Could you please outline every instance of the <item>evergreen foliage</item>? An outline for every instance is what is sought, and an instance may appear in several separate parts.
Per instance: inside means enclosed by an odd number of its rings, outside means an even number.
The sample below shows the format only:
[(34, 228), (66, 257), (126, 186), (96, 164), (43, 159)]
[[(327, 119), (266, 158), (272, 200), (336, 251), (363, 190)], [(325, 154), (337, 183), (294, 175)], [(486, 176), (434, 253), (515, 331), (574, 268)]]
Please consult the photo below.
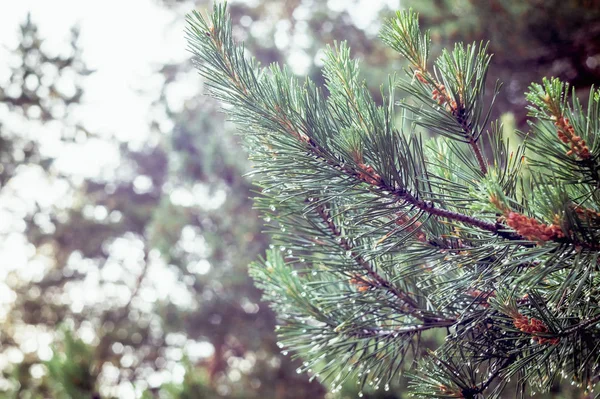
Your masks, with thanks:
[[(592, 392), (598, 379), (600, 350), (598, 272), (600, 245), (600, 125), (600, 92), (593, 89), (585, 108), (557, 78), (531, 85), (528, 95), (531, 132), (518, 147), (504, 139), (501, 126), (488, 120), (494, 102), (484, 103), (486, 76), (490, 61), (485, 44), (457, 45), (432, 62), (429, 58), (429, 35), (420, 32), (417, 15), (411, 11), (399, 12), (381, 31), (382, 40), (408, 60), (407, 78), (390, 77), (382, 89), (381, 105), (372, 98), (345, 43), (328, 48), (323, 74), (327, 92), (308, 79), (302, 84), (287, 69), (273, 65), (264, 69), (234, 41), (225, 5), (217, 5), (208, 20), (196, 12), (189, 16), (188, 39), (199, 70), (208, 83), (212, 95), (226, 104), (227, 112), (240, 128), (254, 164), (254, 174), (261, 191), (254, 204), (262, 211), (275, 245), (263, 261), (252, 266), (252, 274), (279, 316), (280, 346), (305, 360), (300, 369), (328, 383), (334, 392), (347, 380), (387, 390), (404, 369), (410, 369), (412, 393), (418, 397), (499, 398), (512, 377), (522, 394), (549, 390), (554, 383), (564, 377)], [(446, 341), (431, 353), (419, 346), (422, 337), (437, 330), (446, 334)], [(525, 149), (530, 149), (539, 156), (529, 161)], [(396, 91), (411, 95), (398, 103)], [(437, 138), (426, 140), (425, 132), (435, 133)]]
[(94, 361), (93, 350), (81, 340), (74, 337), (69, 330), (65, 330), (62, 342), (64, 348), (55, 347), (55, 352), (52, 358), (46, 363), (48, 370), (54, 397), (65, 397), (76, 398), (95, 399), (99, 397), (96, 388), (96, 378), (99, 370), (94, 365)]

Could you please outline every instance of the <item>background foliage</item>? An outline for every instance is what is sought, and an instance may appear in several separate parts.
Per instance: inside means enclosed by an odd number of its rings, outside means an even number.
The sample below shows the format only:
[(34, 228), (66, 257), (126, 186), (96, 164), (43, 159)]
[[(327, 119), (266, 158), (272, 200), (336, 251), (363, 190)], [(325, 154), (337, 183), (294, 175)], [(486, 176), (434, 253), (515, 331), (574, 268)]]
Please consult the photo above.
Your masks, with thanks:
[[(43, 148), (44, 137), (36, 135), (38, 125), (54, 123), (64, 145), (82, 145), (103, 135), (68, 117), (85, 98), (84, 81), (92, 72), (84, 65), (87, 49), (78, 47), (78, 29), (67, 39), (71, 49), (60, 55), (47, 54), (35, 24), (35, 13), (19, 27), (19, 46), (12, 51), (10, 76), (0, 82), (0, 195), (5, 222), (0, 229), (5, 244), (24, 236), (29, 244), (28, 270), (13, 270), (6, 273), (0, 334), (2, 378), (0, 388), (3, 396), (19, 398), (67, 397), (123, 397), (133, 391), (147, 398), (245, 397), (325, 397), (325, 388), (295, 371), (301, 365), (280, 354), (273, 331), (276, 321), (246, 273), (246, 266), (269, 248), (262, 224), (248, 199), (252, 194), (251, 179), (242, 176), (251, 168), (216, 103), (200, 94), (186, 103), (183, 111), (173, 110), (167, 99), (169, 88), (183, 78), (192, 66), (167, 64), (155, 67), (166, 83), (151, 112), (165, 114), (173, 122), (170, 128), (149, 116), (147, 144), (141, 148), (118, 142), (121, 161), (118, 171), (83, 180), (63, 173)], [(423, 26), (432, 28), (435, 55), (450, 42), (491, 40), (489, 51), (494, 54), (488, 81), (505, 81), (496, 109), (513, 112), (502, 119), (525, 130), (524, 93), (529, 82), (552, 75), (574, 83), (582, 92), (600, 78), (600, 6), (594, 1), (437, 1), (402, 3), (421, 12)], [(245, 40), (249, 49), (264, 65), (274, 62), (291, 64), (293, 73), (307, 74), (321, 84), (322, 48), (336, 40), (347, 40), (362, 64), (367, 82), (376, 85), (386, 73), (401, 67), (399, 58), (376, 38), (381, 18), (392, 11), (384, 6), (366, 22), (353, 13), (363, 2), (337, 2), (297, 1), (233, 2), (230, 7), (238, 40)], [(31, 173), (61, 194), (56, 199), (23, 204), (18, 194)], [(179, 14), (208, 4), (174, 0), (161, 2), (165, 12)], [(172, 289), (182, 295), (158, 297), (153, 288), (164, 272), (173, 277)], [(376, 101), (381, 101), (378, 87), (369, 87)], [(357, 393), (351, 385), (337, 395)]]

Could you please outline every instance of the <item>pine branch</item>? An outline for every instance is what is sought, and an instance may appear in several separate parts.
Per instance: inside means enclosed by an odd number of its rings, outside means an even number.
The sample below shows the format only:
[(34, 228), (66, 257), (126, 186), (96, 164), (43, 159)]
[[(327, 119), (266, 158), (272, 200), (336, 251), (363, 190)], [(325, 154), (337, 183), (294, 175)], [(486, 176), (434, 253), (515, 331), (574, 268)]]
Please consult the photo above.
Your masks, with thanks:
[(452, 115), (461, 128), (465, 139), (476, 157), (478, 164), (483, 175), (486, 175), (488, 171), (487, 164), (483, 156), (482, 152), (478, 143), (480, 134), (476, 135), (472, 128), (472, 126), (465, 115), (465, 109), (463, 104), (450, 99), (446, 90), (445, 86), (438, 81), (427, 71), (418, 66), (412, 65), (417, 68), (415, 75), (420, 82), (425, 85), (434, 87), (432, 99), (437, 101), (440, 105), (445, 106), (446, 111)]
[(382, 287), (406, 304), (407, 308), (405, 310), (406, 314), (420, 319), (427, 324), (422, 329), (427, 329), (439, 327), (447, 327), (452, 325), (457, 321), (454, 319), (450, 319), (442, 317), (431, 316), (428, 312), (424, 312), (420, 307), (417, 301), (413, 299), (410, 295), (397, 289), (394, 285), (377, 273), (374, 266), (358, 253), (352, 244), (347, 238), (342, 236), (341, 232), (334, 222), (329, 212), (324, 205), (321, 204), (316, 206), (315, 210), (319, 215), (330, 231), (338, 240), (340, 247), (349, 252), (352, 259), (358, 263), (366, 272), (372, 278)]
[(438, 324), (427, 324), (396, 328), (397, 329), (390, 330), (371, 328), (361, 328), (355, 332), (351, 330), (344, 330), (344, 333), (359, 338), (370, 338), (375, 337), (390, 338), (394, 339), (400, 336), (410, 335), (437, 328), (443, 328), (450, 327), (453, 323), (452, 319)]
[(487, 379), (483, 383), (478, 386), (476, 390), (475, 390), (477, 394), (482, 393), (490, 386), (492, 382), (498, 378), (499, 376), (506, 368), (509, 365), (517, 358), (513, 355), (508, 357), (500, 367), (497, 367), (495, 371), (491, 373)]
[(557, 335), (562, 336), (570, 335), (574, 333), (578, 332), (587, 328), (595, 325), (599, 323), (600, 323), (600, 313), (599, 315), (573, 326), (562, 331)]
[[(429, 107), (433, 106), (434, 112), (427, 121), (415, 120), (417, 124), (431, 125), (435, 120), (434, 113), (439, 113), (439, 121), (445, 120), (447, 116), (459, 126), (458, 136), (468, 143), (476, 158), (482, 175), (487, 175), (488, 167), (478, 143), (481, 133), (489, 118), (490, 110), (484, 119), (482, 126), (478, 127), (481, 110), (481, 102), (485, 89), (485, 79), (491, 56), (484, 55), (487, 47), (481, 47), (477, 52), (475, 46), (468, 46), (465, 50), (461, 44), (457, 44), (453, 53), (445, 52), (436, 62), (435, 76), (427, 69), (427, 61), (429, 50), (429, 31), (422, 35), (419, 27), (417, 14), (411, 10), (397, 13), (397, 18), (387, 21), (381, 34), (382, 40), (400, 53), (409, 61), (412, 71), (412, 77), (420, 84), (416, 90), (420, 91), (418, 98)], [(407, 83), (403, 87), (412, 93), (411, 84)]]
[[(492, 123), (488, 138), (493, 162), (488, 164), (481, 139), (492, 109), (482, 112), (485, 80), (490, 58), (484, 45), (457, 45), (452, 52), (446, 52), (428, 69), (429, 36), (420, 34), (416, 13), (401, 13), (385, 27), (382, 37), (410, 61), (410, 81), (398, 85), (420, 103), (395, 103), (393, 78), (389, 80), (387, 93), (382, 91), (383, 107), (373, 102), (345, 43), (329, 50), (324, 68), (328, 97), (309, 79), (302, 87), (286, 68), (261, 69), (234, 40), (224, 7), (218, 6), (208, 22), (197, 14), (190, 18), (188, 33), (198, 67), (215, 97), (230, 105), (229, 113), (244, 129), (243, 136), (255, 162), (255, 174), (263, 193), (255, 202), (263, 212), (280, 251), (270, 253), (266, 263), (251, 268), (253, 276), (283, 321), (279, 334), (285, 344), (308, 360), (301, 370), (318, 370), (334, 391), (350, 376), (359, 375), (359, 383), (389, 381), (400, 369), (403, 357), (426, 329), (448, 328), (448, 338), (426, 362), (421, 375), (413, 377), (413, 393), (428, 397), (479, 397), (493, 387), (491, 398), (498, 399), (507, 382), (493, 383), (499, 377), (521, 373), (529, 384), (547, 390), (559, 369), (589, 383), (597, 373), (598, 332), (594, 328), (600, 321), (597, 314), (600, 211), (596, 163), (600, 156), (600, 93), (592, 95), (587, 115), (575, 99), (571, 108), (565, 103), (566, 90), (556, 81), (531, 94), (536, 120), (530, 146), (545, 157), (526, 162), (525, 144), (513, 152), (497, 123)], [(444, 137), (426, 148), (414, 129), (407, 133), (395, 129), (396, 106), (415, 115), (415, 124)], [(475, 375), (480, 366), (491, 372), (485, 378)]]
[(469, 139), (469, 144), (475, 155), (480, 166), (481, 171), (485, 175), (488, 171), (486, 163), (484, 159), (480, 148), (477, 142), (473, 139), (471, 135), (469, 133), (470, 141)]
[(340, 247), (346, 251), (350, 252), (351, 258), (363, 268), (367, 273), (371, 277), (380, 285), (406, 304), (411, 310), (409, 311), (413, 312), (418, 310), (419, 306), (417, 302), (407, 294), (398, 290), (388, 281), (378, 274), (373, 266), (358, 253), (346, 237), (342, 237), (340, 229), (335, 225), (331, 216), (323, 204), (316, 206), (315, 210), (327, 226), (332, 235), (338, 238)]
[[(506, 226), (499, 223), (492, 223), (464, 214), (439, 208), (432, 202), (419, 199), (414, 196), (407, 190), (403, 188), (394, 188), (389, 186), (376, 174), (367, 175), (363, 172), (357, 171), (336, 161), (333, 161), (322, 155), (326, 152), (322, 149), (312, 140), (308, 140), (307, 147), (318, 157), (324, 162), (335, 169), (344, 172), (347, 176), (352, 177), (369, 185), (380, 192), (388, 193), (394, 196), (402, 203), (408, 204), (417, 209), (426, 213), (452, 221), (460, 222), (492, 233), (507, 240), (516, 241), (522, 241), (522, 245), (526, 246), (530, 246), (527, 239), (512, 231)], [(288, 131), (289, 134), (295, 137), (299, 134)]]
[[(381, 192), (387, 192), (397, 198), (400, 202), (437, 217), (458, 222), (490, 232), (504, 239), (516, 241), (525, 246), (531, 246), (530, 241), (498, 222), (493, 223), (465, 214), (436, 207), (433, 202), (419, 199), (413, 195), (404, 187), (390, 187), (375, 171), (356, 170), (346, 163), (338, 160), (312, 136), (314, 132), (299, 111), (295, 115), (297, 122), (293, 123), (283, 111), (284, 106), (274, 104), (274, 113), (269, 104), (265, 103), (267, 97), (255, 95), (256, 89), (261, 87), (252, 66), (244, 64), (244, 58), (241, 49), (237, 48), (229, 36), (230, 43), (226, 45), (221, 37), (223, 32), (213, 26), (208, 26), (201, 16), (195, 15), (200, 18), (201, 26), (205, 32), (193, 26), (193, 39), (203, 38), (202, 43), (209, 41), (213, 56), (218, 56), (216, 60), (208, 59), (204, 60), (212, 65), (210, 69), (204, 64), (198, 64), (199, 69), (205, 76), (210, 77), (217, 96), (228, 93), (222, 83), (215, 81), (212, 68), (222, 72), (236, 89), (234, 93), (229, 92), (224, 99), (233, 105), (239, 104), (263, 116), (270, 122), (274, 123), (277, 129), (298, 140), (298, 143), (329, 166), (349, 176), (364, 182)], [(254, 88), (248, 86), (249, 82), (254, 82)], [(299, 128), (294, 125), (300, 124)]]

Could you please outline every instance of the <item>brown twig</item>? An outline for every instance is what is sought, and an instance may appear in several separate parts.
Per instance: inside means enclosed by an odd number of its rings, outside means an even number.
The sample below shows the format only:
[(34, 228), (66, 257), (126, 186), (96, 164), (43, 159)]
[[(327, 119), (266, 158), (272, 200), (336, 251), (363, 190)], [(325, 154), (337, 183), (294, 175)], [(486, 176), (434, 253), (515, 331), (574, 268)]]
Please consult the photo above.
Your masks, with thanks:
[(600, 322), (600, 314), (588, 320), (573, 326), (560, 332), (560, 333), (557, 335), (562, 336), (568, 335), (591, 326)]
[(441, 322), (441, 324), (431, 325), (431, 328), (436, 327), (443, 327), (453, 325), (457, 320), (437, 317), (431, 317), (424, 315), (417, 301), (405, 292), (401, 291), (378, 273), (376, 271), (374, 266), (361, 255), (356, 250), (352, 243), (346, 238), (342, 236), (340, 229), (334, 223), (329, 212), (323, 204), (315, 206), (315, 210), (327, 227), (330, 233), (337, 238), (338, 245), (344, 250), (350, 253), (351, 258), (366, 271), (370, 278), (377, 282), (377, 284), (385, 289), (404, 303), (407, 307), (406, 312), (424, 321), (431, 322)]

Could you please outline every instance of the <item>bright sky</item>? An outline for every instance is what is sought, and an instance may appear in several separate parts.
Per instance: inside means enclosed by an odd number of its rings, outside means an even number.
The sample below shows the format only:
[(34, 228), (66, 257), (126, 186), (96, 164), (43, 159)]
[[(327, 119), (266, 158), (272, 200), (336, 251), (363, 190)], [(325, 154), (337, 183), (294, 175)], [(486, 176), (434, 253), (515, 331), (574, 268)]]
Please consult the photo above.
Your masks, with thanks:
[[(0, 117), (7, 126), (15, 125), (15, 131), (27, 132), (42, 143), (42, 150), (57, 157), (57, 168), (70, 175), (83, 177), (98, 176), (103, 171), (110, 172), (119, 166), (117, 140), (140, 145), (148, 139), (151, 102), (156, 100), (163, 81), (155, 71), (165, 63), (185, 63), (189, 58), (184, 37), (184, 11), (169, 11), (152, 0), (109, 0), (99, 1), (77, 0), (23, 0), (0, 2), (0, 60), (6, 59), (11, 50), (17, 46), (17, 29), (30, 12), (48, 51), (62, 52), (69, 39), (71, 27), (77, 24), (81, 27), (80, 45), (87, 68), (97, 71), (83, 80), (84, 97), (82, 105), (66, 118), (72, 124), (81, 123), (91, 132), (104, 136), (108, 140), (92, 139), (83, 144), (77, 143), (66, 145), (60, 141), (61, 128), (60, 124), (29, 125), (24, 127), (1, 111)], [(19, 217), (36, 203), (49, 206), (58, 204), (68, 190), (64, 183), (44, 180), (44, 172), (31, 166), (11, 181), (9, 189), (11, 195), (5, 195), (0, 204), (0, 214), (5, 222), (0, 230), (19, 233), (23, 227)], [(0, 243), (0, 278), (10, 269), (24, 268), (32, 252), (17, 244), (25, 239), (13, 233), (4, 243)], [(195, 73), (191, 73), (186, 84), (176, 84), (178, 104), (182, 104), (184, 99), (198, 94), (200, 82)], [(0, 62), (0, 78), (9, 74), (8, 65)], [(4, 301), (0, 288), (0, 304)], [(3, 208), (11, 211), (4, 213)]]
[[(9, 52), (17, 46), (17, 30), (29, 11), (49, 51), (61, 52), (69, 39), (71, 26), (78, 24), (81, 28), (80, 44), (87, 67), (97, 71), (83, 80), (84, 97), (82, 106), (67, 118), (71, 123), (80, 122), (90, 131), (105, 136), (108, 140), (91, 140), (84, 145), (76, 144), (69, 146), (60, 143), (60, 126), (38, 125), (26, 129), (43, 143), (43, 151), (59, 155), (57, 164), (62, 171), (83, 177), (96, 176), (102, 169), (111, 170), (118, 166), (117, 140), (142, 145), (148, 138), (151, 101), (156, 100), (163, 81), (154, 71), (166, 63), (185, 63), (189, 58), (184, 39), (184, 11), (169, 11), (152, 0), (107, 0), (99, 1), (77, 0), (2, 0), (0, 4), (0, 60), (6, 60)], [(20, 218), (34, 203), (50, 205), (69, 200), (68, 186), (57, 181), (48, 181), (41, 170), (32, 167), (19, 174), (0, 200), (0, 219), (4, 220), (0, 232), (8, 233), (0, 243), (0, 282), (4, 282), (11, 270), (17, 270), (21, 279), (39, 279), (53, 261), (37, 253), (21, 234), (25, 225)], [(65, 287), (70, 301), (81, 309), (84, 304), (92, 304), (100, 298), (111, 298), (115, 303), (126, 302), (131, 294), (121, 283), (133, 286), (141, 270), (139, 240), (123, 238), (114, 243), (114, 258), (101, 273), (90, 273), (82, 284)], [(160, 298), (184, 305), (193, 301), (188, 295), (173, 295), (173, 293), (187, 294), (186, 290), (173, 289), (180, 283), (159, 259), (153, 259), (147, 275), (147, 284), (140, 292), (140, 297), (150, 302)], [(22, 350), (36, 350), (42, 359), (48, 359), (48, 335), (34, 332), (20, 334)], [(197, 94), (201, 83), (194, 73), (184, 84), (177, 84), (174, 96), (180, 106), (186, 98)], [(15, 294), (5, 284), (0, 283), (0, 320), (3, 316), (1, 306), (12, 303)], [(210, 354), (211, 348), (190, 341), (188, 355)], [(125, 398), (134, 398), (133, 387), (122, 386), (117, 396)], [(104, 283), (100, 290), (100, 280), (108, 277), (120, 276), (121, 284)], [(9, 72), (6, 62), (0, 62), (0, 79), (4, 80)], [(180, 367), (172, 370), (169, 378), (182, 378)], [(0, 119), (9, 125), (19, 123), (8, 119), (6, 113), (0, 113)], [(85, 261), (74, 259), (73, 269), (86, 266)], [(17, 361), (23, 356), (14, 352), (9, 361)], [(93, 340), (93, 331), (82, 339)], [(7, 359), (0, 358), (0, 370)]]
[[(16, 32), (19, 24), (25, 19), (27, 12), (31, 11), (33, 21), (38, 24), (41, 36), (45, 38), (50, 49), (58, 49), (64, 46), (72, 26), (78, 24), (81, 28), (80, 44), (88, 67), (96, 72), (84, 80), (84, 104), (71, 118), (84, 122), (89, 131), (112, 135), (123, 141), (142, 143), (147, 136), (150, 104), (161, 87), (162, 78), (154, 73), (154, 69), (168, 62), (182, 63), (189, 59), (184, 38), (184, 23), (183, 12), (169, 12), (152, 0), (107, 0), (99, 1), (77, 0), (24, 0), (20, 1), (3, 1), (0, 5), (0, 60), (16, 43)], [(94, 174), (102, 163), (113, 161), (116, 154), (103, 143), (92, 143), (85, 148), (72, 148), (62, 155), (70, 160), (59, 165), (67, 169), (75, 165), (84, 170), (70, 171), (87, 175)], [(177, 86), (181, 91), (179, 95), (184, 98), (197, 94), (199, 83), (197, 79), (191, 84)], [(0, 63), (0, 70), (7, 67)], [(98, 151), (100, 145), (104, 151)]]

